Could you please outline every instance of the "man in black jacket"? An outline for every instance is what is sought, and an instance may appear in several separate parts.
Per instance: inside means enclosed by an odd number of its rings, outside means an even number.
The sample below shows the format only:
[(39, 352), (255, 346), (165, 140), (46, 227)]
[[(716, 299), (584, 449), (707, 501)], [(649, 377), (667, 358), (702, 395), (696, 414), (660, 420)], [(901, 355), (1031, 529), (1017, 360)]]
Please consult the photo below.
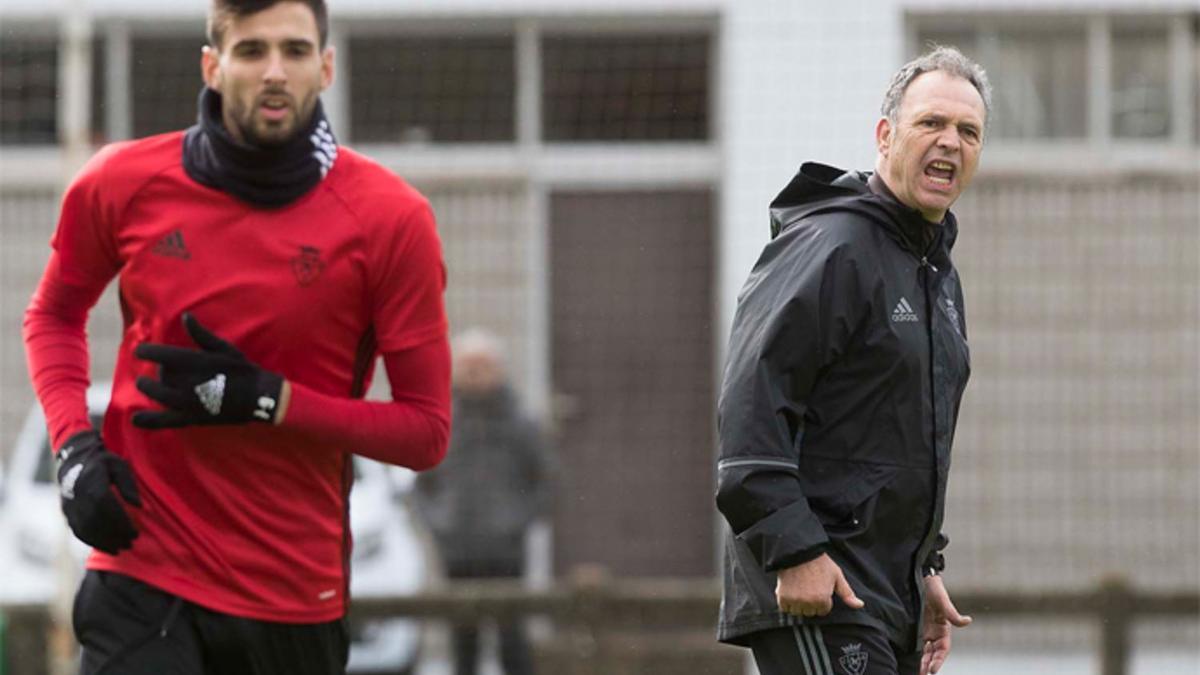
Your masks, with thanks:
[(970, 371), (962, 291), (949, 255), (958, 230), (949, 208), (971, 181), (981, 155), (991, 89), (983, 70), (954, 49), (942, 47), (905, 64), (892, 79), (876, 128), (877, 158), (875, 173), (844, 171), (808, 162), (771, 205), (772, 236), (739, 296), (719, 404), (718, 507), (729, 523), (719, 639), (751, 647), (762, 675), (898, 675), (937, 673), (949, 652), (951, 627), (970, 624), (953, 606), (939, 576), (947, 539), (941, 532), (951, 444), (961, 397)]
[[(521, 410), (505, 369), (503, 353), (497, 338), (483, 330), (470, 330), (458, 336), (453, 343), (453, 418), (451, 439), (446, 461), (435, 470), (418, 474), (416, 485), (417, 506), (436, 541), (449, 579), (486, 579), (521, 578), (525, 567), (525, 536), (531, 525), (550, 510), (555, 462), (536, 423)], [(503, 621), (497, 626), (500, 662), (506, 675), (530, 675), (534, 671), (531, 651), (520, 619)], [(455, 675), (476, 675), (479, 650), (479, 627), (470, 623), (453, 627)]]

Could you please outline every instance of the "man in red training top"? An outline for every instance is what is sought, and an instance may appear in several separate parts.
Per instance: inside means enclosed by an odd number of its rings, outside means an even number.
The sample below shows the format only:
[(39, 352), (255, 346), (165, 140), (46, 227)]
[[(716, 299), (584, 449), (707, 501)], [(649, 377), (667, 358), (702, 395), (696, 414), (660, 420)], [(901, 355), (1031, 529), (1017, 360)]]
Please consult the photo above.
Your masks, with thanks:
[[(449, 425), (449, 352), (443, 303), (444, 269), (432, 211), (422, 195), (382, 167), (336, 143), (318, 97), (333, 79), (334, 52), (327, 44), (327, 9), (321, 0), (214, 0), (210, 13), (197, 126), (178, 132), (107, 146), (88, 163), (66, 192), (46, 271), (25, 315), (24, 336), (31, 377), (56, 447), (63, 510), (75, 535), (94, 547), (75, 604), (74, 624), (82, 649), (82, 673), (344, 673), (349, 645), (345, 629), (350, 551), (348, 499), (352, 479), (351, 452), (422, 471), (444, 457)], [(90, 309), (114, 277), (119, 277), (124, 332), (102, 434), (91, 431), (87, 416), (88, 350), (84, 326)], [(391, 403), (361, 400), (380, 354), (393, 392)]]

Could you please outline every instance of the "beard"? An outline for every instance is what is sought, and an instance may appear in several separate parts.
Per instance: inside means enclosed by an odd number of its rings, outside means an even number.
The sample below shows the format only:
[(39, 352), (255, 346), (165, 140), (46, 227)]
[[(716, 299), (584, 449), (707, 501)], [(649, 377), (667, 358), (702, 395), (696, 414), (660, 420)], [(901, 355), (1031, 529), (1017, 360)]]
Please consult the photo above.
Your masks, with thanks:
[(291, 101), (291, 108), (295, 114), (277, 122), (259, 121), (256, 115), (259, 106), (257, 97), (250, 108), (240, 104), (233, 104), (229, 112), (244, 143), (258, 147), (279, 147), (287, 144), (310, 123), (315, 108), (316, 96), (314, 94), (301, 102)]

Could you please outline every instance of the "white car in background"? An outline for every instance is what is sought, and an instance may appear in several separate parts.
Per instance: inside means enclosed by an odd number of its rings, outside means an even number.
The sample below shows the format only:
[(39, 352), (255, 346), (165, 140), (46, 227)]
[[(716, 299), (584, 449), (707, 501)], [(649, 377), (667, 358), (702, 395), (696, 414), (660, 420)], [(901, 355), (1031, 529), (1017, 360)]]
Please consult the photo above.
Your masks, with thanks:
[[(16, 444), (9, 455), (7, 471), (0, 473), (0, 577), (0, 603), (51, 603), (58, 593), (55, 561), (65, 537), (80, 570), (91, 548), (71, 536), (61, 510), (46, 426), (40, 406), (35, 404), (28, 414)], [(355, 480), (350, 499), (350, 514), (354, 545), (351, 567), (351, 598), (388, 597), (415, 593), (425, 586), (429, 567), (426, 549), (411, 517), (407, 498), (415, 475), (410, 471), (355, 456)], [(421, 644), (420, 624), (412, 620), (396, 619), (351, 625), (350, 673), (410, 674), (415, 672)], [(108, 384), (91, 386), (87, 392), (89, 413), (98, 426), (110, 397)]]

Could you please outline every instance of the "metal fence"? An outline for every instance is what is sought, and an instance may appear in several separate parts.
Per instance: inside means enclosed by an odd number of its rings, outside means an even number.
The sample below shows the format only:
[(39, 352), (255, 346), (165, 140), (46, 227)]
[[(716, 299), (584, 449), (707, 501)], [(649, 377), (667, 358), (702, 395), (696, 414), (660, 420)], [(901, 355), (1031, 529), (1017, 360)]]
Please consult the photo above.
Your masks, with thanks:
[[(485, 619), (509, 619), (525, 616), (542, 616), (552, 619), (556, 634), (539, 645), (538, 671), (544, 675), (581, 675), (621, 673), (625, 675), (728, 675), (744, 671), (744, 653), (715, 644), (711, 627), (719, 604), (719, 589), (713, 581), (677, 578), (612, 580), (601, 575), (532, 591), (517, 582), (495, 581), (460, 582), (413, 596), (355, 601), (350, 614), (351, 621), (401, 616), (450, 622), (473, 623)], [(1098, 628), (1103, 636), (1099, 650), (1100, 675), (1127, 675), (1133, 649), (1133, 628), (1140, 620), (1165, 618), (1192, 623), (1200, 622), (1200, 594), (1193, 592), (1166, 592), (1135, 588), (1124, 578), (1112, 578), (1085, 590), (1036, 593), (984, 590), (959, 590), (954, 593), (959, 609), (977, 618), (1062, 616)], [(8, 621), (8, 672), (35, 675), (46, 671), (49, 615), (43, 606), (0, 607)]]

